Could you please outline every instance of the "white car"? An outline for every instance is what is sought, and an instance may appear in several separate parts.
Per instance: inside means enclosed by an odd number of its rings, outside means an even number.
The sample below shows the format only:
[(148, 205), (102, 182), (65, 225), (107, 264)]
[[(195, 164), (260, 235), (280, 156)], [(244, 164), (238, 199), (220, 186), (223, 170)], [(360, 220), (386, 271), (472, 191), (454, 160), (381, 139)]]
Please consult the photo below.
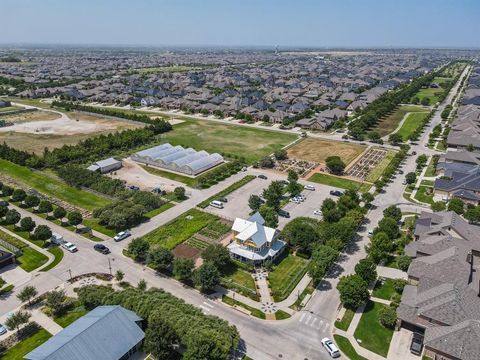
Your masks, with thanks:
[(292, 198), (288, 201), (298, 204), (300, 204), (300, 200), (299, 199), (295, 197), (296, 198)]
[(322, 215), (322, 211), (320, 210), (314, 210), (313, 213), (315, 215), (321, 216)]
[(78, 251), (77, 247), (73, 244), (69, 242), (66, 242), (62, 244), (62, 247), (68, 251), (72, 253), (76, 252)]
[(373, 230), (368, 230), (368, 237), (372, 237), (373, 235)]
[(323, 338), (321, 341), (321, 342), (323, 346), (327, 351), (332, 358), (335, 358), (340, 357), (340, 352), (336, 345), (335, 345), (331, 339), (327, 338)]
[(307, 190), (314, 191), (315, 189), (316, 188), (312, 185), (308, 185), (308, 184), (304, 186), (304, 189)]
[(120, 241), (130, 236), (131, 235), (130, 231), (126, 230), (125, 231), (119, 232), (119, 233), (115, 235), (113, 239), (116, 241)]

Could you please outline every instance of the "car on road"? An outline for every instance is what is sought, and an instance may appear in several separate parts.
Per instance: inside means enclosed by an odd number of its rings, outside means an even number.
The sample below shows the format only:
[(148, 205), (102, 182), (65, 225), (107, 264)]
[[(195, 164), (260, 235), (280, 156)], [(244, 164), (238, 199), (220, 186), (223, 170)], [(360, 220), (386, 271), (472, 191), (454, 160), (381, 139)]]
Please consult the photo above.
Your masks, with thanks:
[(418, 152), (414, 151), (413, 150), (412, 155), (417, 155), (417, 153)]
[(335, 345), (331, 339), (327, 338), (323, 338), (321, 341), (321, 342), (323, 346), (327, 351), (332, 358), (336, 358), (340, 357), (340, 352), (336, 345)]
[(2, 335), (6, 333), (7, 331), (7, 330), (1, 323), (0, 326), (0, 335)]
[(304, 189), (307, 190), (314, 191), (315, 189), (316, 188), (312, 185), (308, 184), (304, 186)]
[(262, 174), (261, 174), (257, 176), (259, 177), (258, 178), (265, 180), (267, 179), (267, 176)]
[(290, 214), (289, 212), (282, 209), (279, 209), (278, 211), (278, 215), (285, 218), (290, 218)]
[(330, 191), (330, 195), (331, 195), (339, 197), (343, 195), (343, 192), (342, 192), (338, 190), (332, 190)]
[(368, 230), (368, 237), (372, 237), (373, 235), (373, 230)]
[(228, 199), (225, 197), (221, 197), (217, 199), (217, 200), (221, 202), (226, 203), (228, 202)]
[(62, 247), (68, 251), (72, 253), (77, 252), (78, 250), (76, 246), (72, 243), (68, 242), (66, 242), (62, 244)]
[(322, 215), (322, 211), (320, 210), (314, 210), (313, 213), (315, 215), (321, 216)]
[(93, 249), (103, 254), (109, 254), (110, 252), (109, 248), (102, 244), (95, 244)]
[(130, 236), (131, 234), (129, 230), (124, 230), (126, 231), (122, 231), (115, 235), (113, 239), (115, 240), (113, 241), (120, 241)]

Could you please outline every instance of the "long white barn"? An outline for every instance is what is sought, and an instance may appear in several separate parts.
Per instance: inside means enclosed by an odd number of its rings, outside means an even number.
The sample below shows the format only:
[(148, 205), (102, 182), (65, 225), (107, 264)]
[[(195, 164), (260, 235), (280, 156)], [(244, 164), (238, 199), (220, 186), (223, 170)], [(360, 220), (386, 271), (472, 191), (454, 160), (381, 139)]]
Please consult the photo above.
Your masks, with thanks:
[(210, 169), (219, 164), (223, 163), (224, 161), (223, 157), (217, 153), (210, 154), (205, 151), (197, 151), (191, 147), (186, 149), (181, 146), (173, 146), (168, 143), (156, 146), (155, 146), (155, 147), (138, 152), (132, 155), (131, 158), (135, 161), (172, 171), (178, 172), (193, 176)]

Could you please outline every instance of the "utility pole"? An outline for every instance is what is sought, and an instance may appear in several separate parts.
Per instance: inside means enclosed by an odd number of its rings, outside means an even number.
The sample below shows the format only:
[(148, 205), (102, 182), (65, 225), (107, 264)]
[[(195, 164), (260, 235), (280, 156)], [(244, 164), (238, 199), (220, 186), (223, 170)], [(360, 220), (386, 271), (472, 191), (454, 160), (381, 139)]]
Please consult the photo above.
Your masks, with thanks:
[(110, 275), (112, 275), (112, 270), (110, 258), (108, 256), (108, 263)]
[(71, 269), (66, 270), (69, 272), (70, 280), (71, 283), (72, 281), (72, 274)]

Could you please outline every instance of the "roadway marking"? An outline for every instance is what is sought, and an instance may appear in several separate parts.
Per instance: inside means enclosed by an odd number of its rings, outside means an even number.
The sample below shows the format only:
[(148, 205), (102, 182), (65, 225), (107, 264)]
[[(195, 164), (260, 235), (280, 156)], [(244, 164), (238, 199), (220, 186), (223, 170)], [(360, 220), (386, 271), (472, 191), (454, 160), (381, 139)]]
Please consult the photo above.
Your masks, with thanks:
[(302, 315), (299, 321), (299, 322), (303, 322), (304, 316), (305, 318), (306, 313), (304, 313), (306, 312), (302, 313)]
[(317, 326), (318, 329), (321, 329), (323, 324), (323, 320), (320, 320), (319, 324)]
[(199, 306), (203, 311), (206, 315), (207, 312), (210, 312), (211, 308), (205, 307), (207, 306), (200, 305)]
[(203, 304), (211, 308), (214, 308), (214, 305), (211, 304), (205, 301), (204, 300)]
[(306, 320), (305, 324), (308, 325), (312, 317), (313, 316), (309, 315), (307, 320)]
[(313, 320), (311, 324), (309, 325), (312, 327), (313, 327), (315, 323), (318, 319), (317, 318), (313, 318)]

